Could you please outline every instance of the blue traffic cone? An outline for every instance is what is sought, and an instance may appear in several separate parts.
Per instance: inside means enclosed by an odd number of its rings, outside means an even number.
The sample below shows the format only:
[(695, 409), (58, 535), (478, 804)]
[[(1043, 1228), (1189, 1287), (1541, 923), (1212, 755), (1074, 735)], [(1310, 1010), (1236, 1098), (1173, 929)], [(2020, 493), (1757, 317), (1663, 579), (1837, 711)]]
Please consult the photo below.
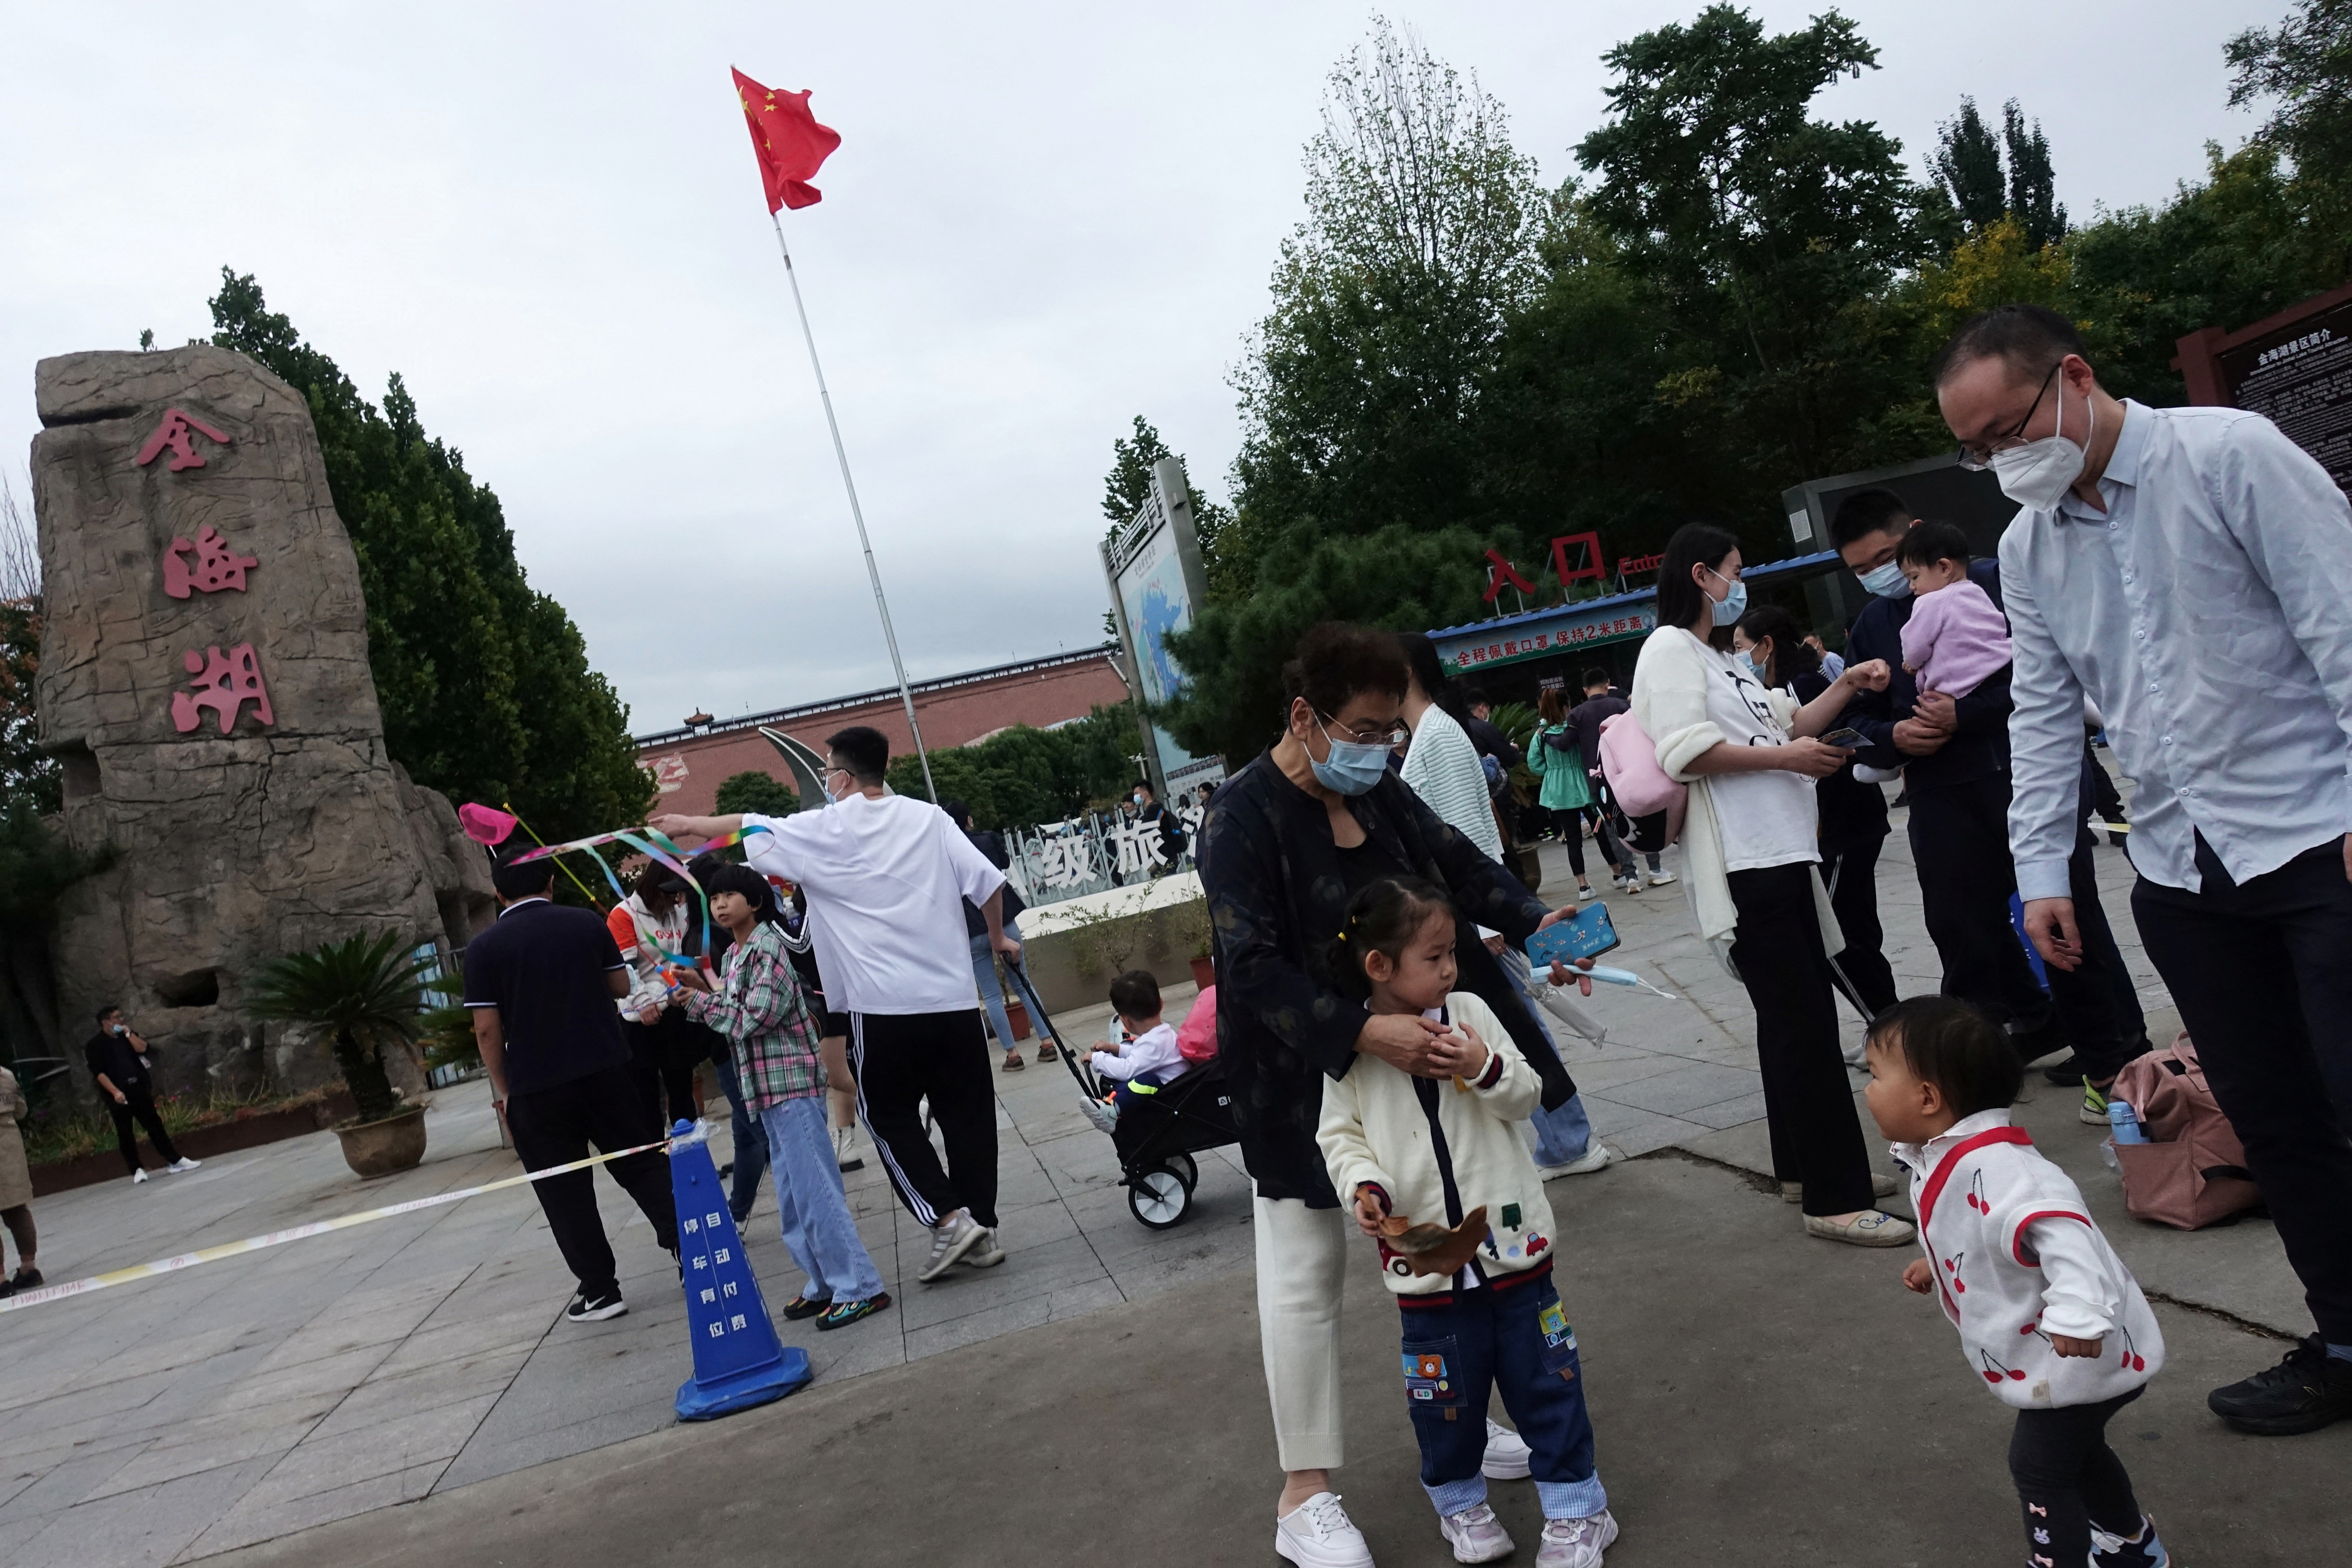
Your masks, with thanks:
[(695, 1373), (677, 1391), (675, 1408), (680, 1420), (708, 1419), (780, 1398), (807, 1384), (814, 1375), (804, 1351), (782, 1346), (744, 1249), (699, 1124), (681, 1120), (675, 1126), (669, 1152)]

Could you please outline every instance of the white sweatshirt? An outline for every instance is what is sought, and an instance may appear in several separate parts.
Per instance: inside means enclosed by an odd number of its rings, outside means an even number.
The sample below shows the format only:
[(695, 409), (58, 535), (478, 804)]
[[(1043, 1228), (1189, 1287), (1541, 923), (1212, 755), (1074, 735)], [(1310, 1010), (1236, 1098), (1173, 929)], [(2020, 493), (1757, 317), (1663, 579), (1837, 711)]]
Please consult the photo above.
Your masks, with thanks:
[[(2087, 1213), (2078, 1190), (2063, 1171), (2035, 1150), (2004, 1109), (1974, 1113), (1923, 1145), (1893, 1144), (1894, 1156), (1909, 1169), (1922, 1247), (1937, 1277), (1938, 1300), (1959, 1331), (1968, 1362), (2003, 1402), (2023, 1409), (2099, 1403), (2146, 1384), (2162, 1366), (2165, 1352), (2160, 1330), (2139, 1287)], [(2050, 1341), (2050, 1335), (2105, 1342), (2095, 1358), (2059, 1357)]]
[[(1485, 1206), (1489, 1235), (1472, 1264), (1457, 1276), (1414, 1276), (1404, 1258), (1381, 1245), (1384, 1279), (1392, 1293), (1419, 1295), (1475, 1287), (1485, 1277), (1521, 1271), (1550, 1260), (1554, 1224), (1529, 1148), (1514, 1123), (1529, 1118), (1540, 1100), (1541, 1080), (1512, 1043), (1502, 1024), (1475, 994), (1449, 994), (1443, 1010), (1447, 1021), (1474, 1029), (1493, 1057), (1476, 1084), (1416, 1079), (1374, 1057), (1359, 1054), (1343, 1079), (1326, 1081), (1318, 1142), (1343, 1205), (1351, 1205), (1356, 1186), (1370, 1182), (1387, 1195), (1391, 1213), (1408, 1215), (1416, 1223), (1458, 1224), (1471, 1210)], [(1417, 1085), (1433, 1084), (1437, 1129), (1444, 1134), (1444, 1166)], [(1444, 1188), (1449, 1169), (1458, 1195), (1459, 1212), (1449, 1215)]]
[(1163, 1023), (1149, 1029), (1127, 1043), (1119, 1055), (1098, 1049), (1089, 1058), (1096, 1071), (1123, 1080), (1146, 1073), (1161, 1072), (1171, 1081), (1187, 1068), (1177, 1044), (1176, 1029)]

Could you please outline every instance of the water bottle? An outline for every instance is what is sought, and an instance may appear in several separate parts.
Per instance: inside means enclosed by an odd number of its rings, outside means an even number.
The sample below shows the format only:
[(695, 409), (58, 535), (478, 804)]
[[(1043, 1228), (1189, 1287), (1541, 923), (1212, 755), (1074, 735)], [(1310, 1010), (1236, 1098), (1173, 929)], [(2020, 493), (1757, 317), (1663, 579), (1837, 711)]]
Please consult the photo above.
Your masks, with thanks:
[(2149, 1142), (2142, 1129), (2133, 1108), (2129, 1103), (2118, 1099), (2110, 1099), (2107, 1107), (2112, 1142), (2116, 1144), (2143, 1144)]

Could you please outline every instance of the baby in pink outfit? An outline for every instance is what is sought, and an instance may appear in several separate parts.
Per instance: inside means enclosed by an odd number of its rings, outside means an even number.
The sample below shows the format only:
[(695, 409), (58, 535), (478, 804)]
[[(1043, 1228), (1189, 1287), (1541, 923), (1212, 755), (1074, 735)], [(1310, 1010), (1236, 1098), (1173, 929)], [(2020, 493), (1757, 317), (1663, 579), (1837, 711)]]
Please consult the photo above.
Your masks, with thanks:
[(1920, 521), (1906, 535), (1895, 558), (1911, 586), (1916, 602), (1900, 637), (1904, 665), (1915, 677), (1918, 688), (1961, 699), (2011, 661), (2012, 650), (2005, 617), (1985, 591), (1968, 577), (1969, 557), (1967, 538), (1955, 524)]

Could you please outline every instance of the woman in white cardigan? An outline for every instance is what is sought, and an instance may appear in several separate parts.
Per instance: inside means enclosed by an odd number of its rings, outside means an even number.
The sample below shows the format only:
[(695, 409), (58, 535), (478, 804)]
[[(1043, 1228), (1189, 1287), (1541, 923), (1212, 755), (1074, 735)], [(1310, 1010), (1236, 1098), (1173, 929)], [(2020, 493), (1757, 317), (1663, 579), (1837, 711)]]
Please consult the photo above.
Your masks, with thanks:
[(1906, 1246), (1915, 1238), (1912, 1226), (1871, 1206), (1878, 1194), (1844, 1068), (1828, 957), (1844, 945), (1820, 880), (1814, 781), (1837, 771), (1847, 753), (1813, 738), (1832, 726), (1856, 691), (1883, 688), (1889, 675), (1883, 660), (1850, 666), (1824, 693), (1801, 709), (1787, 692), (1764, 688), (1744, 662), (1711, 646), (1710, 633), (1736, 622), (1747, 605), (1739, 551), (1732, 534), (1704, 524), (1687, 524), (1669, 540), (1658, 574), (1658, 626), (1642, 647), (1631, 694), (1632, 714), (1654, 743), (1660, 767), (1690, 788), (1683, 836), (1689, 897), (1701, 931), (1743, 983), (1757, 1014), (1757, 1046), (1778, 1176), (1801, 1183), (1805, 1229), (1812, 1236), (1864, 1246)]

